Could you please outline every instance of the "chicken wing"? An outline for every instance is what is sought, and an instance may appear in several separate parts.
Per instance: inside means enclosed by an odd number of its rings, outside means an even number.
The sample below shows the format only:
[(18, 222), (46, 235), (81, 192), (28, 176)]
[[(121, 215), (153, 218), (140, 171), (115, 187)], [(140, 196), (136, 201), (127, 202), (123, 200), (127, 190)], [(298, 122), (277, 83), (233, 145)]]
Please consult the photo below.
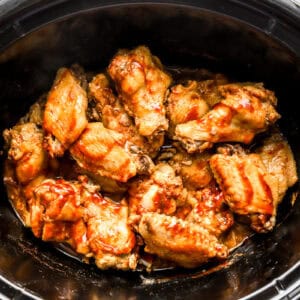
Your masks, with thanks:
[(203, 99), (198, 91), (198, 86), (196, 81), (188, 81), (185, 86), (181, 84), (172, 87), (169, 95), (167, 101), (167, 113), (170, 123), (170, 127), (168, 131), (171, 137), (173, 136), (175, 129), (176, 125), (188, 122), (188, 121), (200, 119), (203, 115), (207, 113), (209, 109), (209, 107), (205, 100)]
[(139, 147), (145, 154), (149, 154), (152, 158), (155, 156), (161, 145), (161, 139), (154, 139), (152, 143), (151, 143), (144, 137), (140, 135), (135, 125), (134, 124), (134, 120), (129, 116), (124, 107), (120, 101), (113, 93), (110, 87), (109, 82), (107, 78), (104, 74), (99, 74), (94, 77), (92, 81), (89, 85), (90, 89), (90, 93), (92, 97), (96, 103), (95, 108), (96, 114), (101, 115), (101, 119), (104, 126), (105, 127), (123, 134), (126, 139), (131, 142), (135, 145)]
[(80, 181), (75, 181), (71, 182), (61, 179), (47, 179), (43, 181), (34, 189), (32, 197), (29, 201), (30, 205), (31, 227), (35, 236), (40, 237), (45, 241), (65, 242), (71, 245), (78, 253), (83, 254), (88, 257), (94, 256), (99, 268), (105, 269), (113, 267), (120, 269), (135, 269), (137, 262), (137, 254), (131, 252), (135, 245), (135, 236), (128, 224), (128, 208), (125, 202), (117, 203), (107, 198), (102, 197), (98, 192), (99, 187), (89, 183), (86, 177), (81, 176)]
[(128, 143), (123, 135), (115, 131), (104, 128), (103, 124), (99, 122), (89, 123), (79, 139), (71, 146), (70, 151), (71, 155), (77, 162), (80, 167), (97, 175), (105, 176), (125, 183), (130, 178), (134, 176), (138, 173), (146, 174), (152, 171), (153, 163), (149, 157), (139, 152), (136, 146)]
[(133, 116), (139, 133), (151, 139), (163, 131), (168, 130), (168, 120), (166, 119), (165, 112), (164, 102), (166, 98), (167, 90), (171, 82), (170, 76), (163, 71), (162, 66), (158, 58), (152, 55), (147, 47), (140, 46), (133, 50), (120, 50), (113, 59), (110, 64), (108, 70), (109, 74), (114, 81), (123, 101), (125, 108), (129, 114)]
[(168, 162), (176, 171), (176, 172), (182, 179), (184, 187), (188, 188), (190, 190), (195, 190), (203, 188), (207, 186), (214, 180), (213, 175), (210, 169), (209, 160), (212, 154), (208, 151), (201, 153), (189, 154), (180, 147), (176, 147), (175, 152), (172, 157)]
[(232, 214), (225, 202), (224, 196), (222, 191), (215, 185), (209, 186), (192, 194), (193, 199), (188, 202), (195, 202), (193, 208), (185, 220), (191, 222), (198, 224), (209, 231), (212, 234), (218, 237), (224, 232), (228, 230), (234, 223), (234, 219)]
[(137, 254), (132, 251), (135, 245), (135, 236), (128, 224), (128, 207), (125, 202), (115, 203), (108, 198), (104, 198), (99, 195), (91, 197), (85, 202), (86, 216), (88, 218), (87, 227), (87, 237), (92, 251), (95, 257), (95, 261), (98, 267), (102, 269), (105, 269), (113, 267), (120, 269), (135, 269), (137, 262)]
[(175, 134), (175, 138), (182, 142), (184, 146), (189, 152), (202, 151), (210, 147), (215, 143), (222, 142), (241, 142), (247, 144), (251, 142), (256, 134), (264, 131), (280, 117), (274, 107), (277, 101), (272, 91), (264, 89), (261, 85), (235, 84), (227, 84), (229, 85), (220, 86), (219, 89), (224, 99), (213, 107), (210, 111), (201, 118), (197, 120), (190, 121), (176, 126)]
[(61, 179), (45, 179), (32, 190), (32, 195), (29, 200), (30, 214), (30, 225), (33, 232), (36, 237), (39, 237), (46, 241), (66, 242), (72, 245), (76, 251), (82, 254), (89, 254), (89, 248), (86, 236), (86, 227), (82, 220), (84, 211), (82, 205), (84, 200), (82, 196), (84, 186), (78, 182), (71, 182)]
[(156, 255), (160, 257), (174, 262), (178, 265), (188, 268), (196, 267), (205, 262), (213, 258), (223, 259), (227, 257), (228, 253), (227, 247), (218, 241), (218, 240), (214, 235), (210, 234), (208, 230), (201, 226), (178, 218), (157, 213), (150, 213), (148, 212), (143, 215), (140, 222), (138, 230), (142, 237), (145, 243), (145, 251)]
[(33, 179), (38, 175), (46, 168), (47, 162), (47, 155), (43, 148), (43, 131), (37, 127), (34, 123), (24, 123), (26, 124), (17, 125), (12, 128), (13, 129), (5, 130), (3, 134), (6, 144), (9, 149), (8, 152), (8, 158), (15, 166), (16, 177), (19, 182), (23, 184), (27, 183)]
[(228, 154), (216, 154), (211, 157), (210, 161), (210, 165), (216, 179), (224, 194), (225, 200), (233, 212), (241, 215), (248, 216), (251, 220), (251, 227), (258, 232), (263, 232), (272, 229), (275, 223), (274, 217), (275, 211), (274, 199), (277, 197), (272, 188), (272, 182), (267, 170), (258, 154), (234, 153), (232, 155)]
[(278, 130), (274, 130), (271, 135), (263, 140), (263, 145), (257, 149), (256, 148), (256, 153), (260, 155), (262, 161), (265, 166), (271, 180), (271, 185), (272, 193), (274, 196), (274, 204), (276, 208), (279, 202), (280, 203), (288, 188), (292, 186), (297, 182), (298, 178), (296, 168), (296, 164), (294, 159), (293, 154), (289, 145), (282, 135)]
[(210, 108), (222, 100), (222, 95), (218, 87), (229, 83), (229, 80), (222, 74), (216, 74), (210, 79), (199, 81), (197, 83), (197, 90), (201, 96), (203, 98)]
[(146, 212), (156, 212), (166, 214), (171, 214), (175, 212), (176, 208), (176, 203), (180, 202), (185, 197), (182, 184), (180, 177), (176, 176), (174, 169), (166, 163), (161, 163), (156, 166), (152, 175), (148, 178), (139, 178), (130, 184), (128, 192), (129, 196), (130, 221), (134, 226), (138, 223), (142, 215)]
[(46, 106), (44, 114), (43, 127), (46, 133), (46, 147), (51, 156), (62, 156), (65, 150), (69, 148), (71, 144), (75, 142), (87, 125), (88, 121), (87, 120), (86, 113), (88, 101), (86, 91), (81, 86), (79, 81), (71, 70), (66, 68), (61, 68), (57, 73), (57, 75), (53, 85), (48, 95)]

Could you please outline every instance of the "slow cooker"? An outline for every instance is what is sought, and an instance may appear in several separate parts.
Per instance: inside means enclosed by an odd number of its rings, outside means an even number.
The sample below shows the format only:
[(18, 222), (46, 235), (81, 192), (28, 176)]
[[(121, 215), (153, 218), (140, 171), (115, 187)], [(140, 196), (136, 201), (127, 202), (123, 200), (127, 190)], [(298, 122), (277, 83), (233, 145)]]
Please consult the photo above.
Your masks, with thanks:
[[(146, 45), (169, 67), (202, 67), (227, 74), (242, 81), (262, 81), (270, 89), (274, 90), (279, 99), (280, 125), (292, 148), (299, 168), (300, 158), (300, 107), (298, 103), (300, 78), (300, 6), (298, 0), (250, 0), (246, 1), (234, 0), (139, 1), (105, 0), (2, 0), (0, 4), (0, 131), (13, 125), (42, 93), (48, 90), (58, 67), (79, 63), (88, 71), (104, 68), (114, 53), (121, 48), (130, 48), (142, 44)], [(7, 299), (202, 299), (298, 299), (300, 291), (300, 201), (296, 200), (294, 207), (289, 204), (299, 187), (297, 186), (287, 194), (281, 209), (279, 223), (273, 231), (267, 234), (253, 236), (232, 254), (226, 263), (219, 265), (208, 265), (192, 270), (168, 270), (151, 273), (141, 272), (100, 271), (93, 265), (86, 265), (57, 250), (53, 245), (41, 242), (34, 238), (30, 230), (24, 228), (17, 218), (8, 201), (5, 189), (1, 184), (0, 221), (0, 298)]]

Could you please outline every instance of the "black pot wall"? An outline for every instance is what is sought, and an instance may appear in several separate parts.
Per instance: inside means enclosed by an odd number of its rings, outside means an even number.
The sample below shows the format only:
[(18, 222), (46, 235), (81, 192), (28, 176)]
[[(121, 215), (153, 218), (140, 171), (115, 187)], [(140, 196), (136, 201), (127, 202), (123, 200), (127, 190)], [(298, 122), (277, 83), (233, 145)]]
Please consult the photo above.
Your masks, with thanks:
[[(7, 4), (0, 14), (0, 50), (0, 123), (1, 131), (15, 123), (40, 94), (48, 90), (58, 68), (78, 62), (88, 70), (99, 70), (108, 65), (108, 61), (119, 48), (146, 44), (168, 66), (206, 68), (225, 73), (236, 80), (263, 81), (267, 88), (274, 89), (279, 99), (279, 110), (282, 115), (280, 126), (288, 138), (295, 154), (298, 165), (300, 157), (299, 107), (297, 103), (298, 87), (300, 83), (300, 19), (295, 12), (297, 8), (288, 6), (284, 0), (274, 3), (267, 1), (247, 1), (247, 5), (236, 1), (185, 1), (174, 3), (122, 3), (118, 1), (74, 1), (19, 1), (19, 7)], [(34, 239), (30, 231), (23, 228), (14, 215), (6, 198), (5, 189), (1, 187), (2, 200), (0, 204), (0, 274), (2, 293), (10, 298), (27, 296), (51, 299), (125, 299), (129, 298), (140, 299), (199, 299), (204, 296), (213, 299), (235, 299), (246, 296), (264, 299), (297, 292), (300, 268), (300, 238), (298, 234), (300, 227), (300, 203), (296, 203), (295, 207), (288, 213), (290, 197), (297, 187), (286, 196), (280, 218), (283, 222), (272, 233), (251, 238), (230, 258), (228, 266), (217, 271), (218, 267), (210, 265), (191, 271), (178, 270), (172, 273), (158, 273), (154, 274), (102, 271), (73, 260), (60, 253), (49, 245)]]

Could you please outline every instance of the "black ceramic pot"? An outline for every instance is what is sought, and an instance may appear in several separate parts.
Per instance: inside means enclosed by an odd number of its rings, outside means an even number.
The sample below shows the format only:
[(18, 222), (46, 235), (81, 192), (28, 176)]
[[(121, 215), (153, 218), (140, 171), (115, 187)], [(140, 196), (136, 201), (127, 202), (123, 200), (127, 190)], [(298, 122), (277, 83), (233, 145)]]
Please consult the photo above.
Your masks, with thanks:
[[(106, 66), (112, 55), (120, 48), (146, 44), (167, 66), (194, 67), (204, 67), (231, 75), (239, 80), (263, 81), (268, 88), (275, 90), (279, 100), (279, 110), (282, 115), (280, 126), (290, 142), (299, 167), (300, 157), (300, 107), (298, 103), (300, 79), (300, 9), (294, 1), (250, 0), (246, 1), (234, 0), (156, 1), (47, 0), (15, 1), (0, 1), (0, 130), (11, 126), (44, 91), (48, 90), (57, 68), (77, 62), (89, 70), (98, 70)], [(92, 265), (85, 265), (61, 253), (51, 246), (35, 239), (29, 230), (23, 228), (8, 203), (5, 189), (1, 186), (0, 219), (0, 289), (3, 298), (25, 299), (29, 297), (51, 299), (236, 299), (244, 297), (248, 299), (293, 299), (297, 297), (300, 284), (300, 201), (290, 210), (289, 202), (291, 194), (297, 190), (298, 186), (285, 198), (280, 216), (281, 224), (271, 233), (250, 238), (229, 260), (226, 266), (207, 265), (196, 270), (163, 272), (156, 273), (103, 271), (97, 269)]]

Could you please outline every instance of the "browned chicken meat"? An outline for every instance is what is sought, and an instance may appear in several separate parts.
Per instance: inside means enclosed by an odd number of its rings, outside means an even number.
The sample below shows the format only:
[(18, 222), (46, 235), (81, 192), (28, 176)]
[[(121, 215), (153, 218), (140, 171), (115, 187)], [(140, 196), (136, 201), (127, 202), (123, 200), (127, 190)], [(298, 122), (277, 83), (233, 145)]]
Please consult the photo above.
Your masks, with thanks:
[(44, 116), (43, 127), (46, 134), (46, 147), (51, 156), (62, 156), (65, 150), (69, 148), (71, 144), (75, 142), (87, 125), (88, 121), (87, 120), (86, 113), (88, 101), (86, 91), (81, 86), (79, 81), (71, 70), (66, 68), (59, 69), (54, 83), (48, 95)]
[(172, 154), (171, 159), (168, 160), (168, 162), (176, 171), (176, 172), (182, 179), (184, 186), (190, 190), (195, 190), (203, 188), (209, 185), (214, 179), (209, 165), (209, 161), (212, 154), (208, 151), (201, 153), (189, 154), (180, 147), (168, 149), (167, 150), (168, 153), (171, 149)]
[(273, 190), (271, 178), (262, 160), (259, 155), (253, 153), (247, 154), (240, 149), (234, 153), (214, 154), (210, 160), (210, 164), (216, 179), (220, 186), (224, 194), (225, 199), (232, 211), (238, 214), (250, 217), (252, 228), (260, 232), (272, 229), (274, 225), (274, 219), (275, 209), (274, 199), (277, 196)]
[(43, 137), (44, 139), (43, 131), (37, 127), (35, 123), (24, 123), (26, 124), (17, 125), (10, 129), (4, 131), (4, 136), (6, 143), (9, 148), (8, 153), (8, 159), (15, 165), (16, 179), (21, 183), (27, 183), (34, 178), (39, 174), (46, 168), (47, 162), (47, 155), (43, 147)]
[(222, 94), (219, 89), (218, 87), (229, 83), (229, 80), (222, 74), (216, 74), (210, 79), (199, 81), (197, 83), (197, 90), (200, 94), (202, 98), (206, 101), (210, 108), (222, 100)]
[(94, 194), (85, 202), (87, 222), (87, 236), (91, 250), (94, 254), (97, 266), (102, 269), (112, 268), (112, 267), (120, 269), (135, 269), (137, 262), (137, 254), (132, 251), (135, 245), (135, 236), (128, 224), (128, 207), (125, 202), (116, 203), (108, 198), (103, 198), (98, 194)]
[(218, 237), (224, 232), (228, 230), (232, 226), (234, 222), (233, 215), (225, 203), (223, 192), (215, 185), (210, 186), (205, 188), (194, 193), (189, 201), (190, 202), (195, 202), (191, 211), (185, 220), (191, 222), (201, 225), (202, 227), (206, 229), (212, 234)]
[(188, 121), (200, 119), (202, 116), (208, 112), (209, 108), (208, 104), (206, 102), (201, 96), (198, 90), (198, 86), (196, 81), (190, 81), (185, 85), (180, 84), (171, 88), (171, 91), (168, 97), (167, 102), (167, 114), (170, 121), (170, 125), (169, 132), (172, 137), (174, 133), (176, 125), (188, 122)]
[(178, 218), (157, 213), (144, 213), (140, 222), (138, 230), (145, 242), (145, 251), (157, 255), (162, 258), (173, 261), (180, 266), (188, 268), (196, 267), (212, 258), (216, 258), (223, 259), (227, 257), (228, 253), (227, 247), (220, 242), (218, 240), (215, 236), (209, 233), (209, 231), (200, 225), (185, 221)]
[(241, 142), (247, 144), (251, 142), (256, 134), (267, 130), (269, 126), (277, 120), (279, 116), (274, 107), (277, 101), (273, 92), (265, 89), (260, 85), (240, 84), (227, 84), (229, 85), (220, 86), (219, 89), (222, 95), (223, 99), (217, 104), (206, 114), (202, 118), (177, 125), (175, 132), (175, 138), (181, 141), (188, 152), (202, 151), (211, 147), (213, 143), (224, 142)]
[(167, 90), (171, 82), (171, 78), (163, 71), (161, 63), (159, 59), (151, 54), (147, 47), (141, 46), (131, 51), (125, 50), (120, 50), (113, 59), (110, 64), (108, 70), (109, 74), (116, 83), (116, 87), (119, 92), (126, 109), (129, 114), (133, 116), (139, 133), (151, 139), (162, 132), (168, 129), (168, 121), (165, 115), (165, 110), (164, 103), (166, 98)]
[(64, 242), (70, 244), (77, 252), (89, 257), (93, 256), (98, 266), (103, 269), (114, 267), (120, 269), (135, 269), (137, 262), (137, 255), (131, 252), (135, 245), (135, 236), (127, 223), (128, 213), (128, 209), (125, 203), (115, 203), (111, 199), (102, 197), (97, 191), (100, 188), (87, 182), (86, 178), (80, 178), (81, 181), (75, 182), (69, 182), (62, 179), (55, 180), (51, 179), (46, 179), (33, 190), (33, 197), (29, 200), (31, 209), (31, 226), (34, 234), (46, 241)]
[(205, 69), (168, 69), (173, 78), (165, 71), (159, 59), (144, 45), (131, 50), (121, 50), (113, 57), (106, 73), (85, 73), (81, 67), (76, 65), (59, 69), (51, 90), (37, 100), (15, 126), (3, 132), (7, 157), (4, 163), (4, 181), (12, 205), (24, 225), (30, 227), (36, 237), (63, 247), (86, 262), (93, 261), (101, 269), (135, 270), (143, 265), (148, 270), (177, 266), (192, 268), (207, 262), (225, 259), (230, 252), (254, 232), (266, 232), (274, 228), (280, 203), (288, 190), (298, 180), (296, 166), (290, 146), (274, 124), (280, 116), (276, 111), (277, 100), (274, 93), (255, 83), (231, 83), (223, 74), (215, 74)]
[(282, 135), (278, 130), (274, 130), (271, 135), (263, 140), (263, 145), (256, 150), (256, 152), (260, 157), (264, 165), (265, 166), (271, 182), (272, 195), (274, 195), (274, 203), (275, 207), (280, 203), (288, 188), (292, 186), (297, 182), (298, 178), (297, 174), (296, 165), (290, 146)]
[(137, 174), (146, 174), (150, 172), (152, 167), (152, 162), (150, 158), (139, 151), (136, 146), (129, 143), (122, 134), (104, 127), (102, 123), (98, 122), (93, 123), (89, 123), (80, 137), (70, 148), (70, 153), (77, 162), (79, 166), (97, 175), (105, 176), (122, 182), (127, 182), (129, 179)]
[(130, 213), (130, 222), (135, 225), (137, 224), (144, 213), (149, 212), (156, 212), (168, 215), (173, 214), (176, 210), (176, 204), (184, 201), (185, 195), (182, 184), (182, 181), (180, 177), (176, 176), (174, 169), (166, 163), (161, 163), (156, 166), (153, 173), (150, 177), (137, 179), (131, 183), (128, 191), (129, 197), (128, 197)]
[(147, 139), (139, 134), (137, 128), (134, 124), (134, 120), (129, 116), (124, 107), (120, 101), (113, 93), (110, 87), (109, 81), (104, 74), (99, 74), (94, 77), (92, 81), (89, 85), (90, 92), (92, 99), (96, 102), (93, 114), (99, 115), (102, 117), (97, 119), (102, 121), (103, 125), (107, 128), (118, 132), (123, 134), (127, 141), (129, 141), (140, 148), (145, 154), (149, 154), (151, 156), (155, 156), (161, 145), (161, 141), (156, 139), (150, 144)]

